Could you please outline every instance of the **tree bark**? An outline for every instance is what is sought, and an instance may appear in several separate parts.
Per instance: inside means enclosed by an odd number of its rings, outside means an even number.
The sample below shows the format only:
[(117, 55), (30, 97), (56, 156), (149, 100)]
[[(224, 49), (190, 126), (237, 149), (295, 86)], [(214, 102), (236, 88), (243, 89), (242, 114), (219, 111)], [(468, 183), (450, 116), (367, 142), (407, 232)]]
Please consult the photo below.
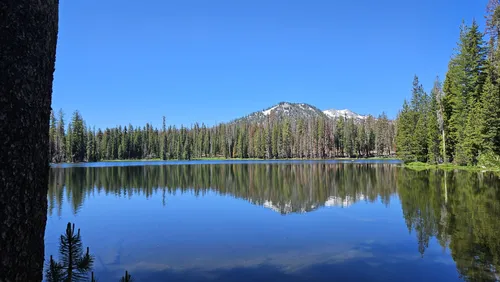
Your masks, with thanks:
[(43, 277), (44, 251), (44, 237), (47, 213), (47, 198), (49, 157), (48, 153), (49, 137), (49, 123), (58, 26), (58, 0), (0, 0), (0, 148), (0, 281), (41, 281)]

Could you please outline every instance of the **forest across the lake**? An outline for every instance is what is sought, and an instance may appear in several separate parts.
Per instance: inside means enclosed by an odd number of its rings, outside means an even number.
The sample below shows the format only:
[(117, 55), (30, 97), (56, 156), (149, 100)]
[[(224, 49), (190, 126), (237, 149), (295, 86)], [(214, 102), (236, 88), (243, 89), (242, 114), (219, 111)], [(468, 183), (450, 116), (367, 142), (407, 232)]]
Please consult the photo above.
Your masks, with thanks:
[(310, 159), (396, 157), (408, 163), (435, 165), (440, 164), (496, 169), (500, 168), (500, 49), (499, 45), (500, 25), (500, 14), (496, 6), (487, 7), (485, 32), (481, 31), (475, 19), (470, 26), (463, 22), (460, 26), (457, 46), (450, 60), (444, 83), (437, 77), (429, 96), (415, 74), (409, 102), (405, 99), (402, 108), (394, 120), (389, 119), (384, 112), (377, 117), (369, 116), (361, 118), (342, 116), (332, 118), (325, 115), (302, 117), (267, 114), (264, 120), (254, 121), (243, 118), (231, 122), (210, 126), (197, 123), (189, 127), (166, 126), (165, 116), (161, 129), (155, 128), (149, 123), (142, 127), (122, 126), (97, 130), (87, 125), (78, 111), (74, 112), (70, 121), (66, 126), (62, 109), (57, 116), (52, 112), (50, 128), (50, 154), (52, 162), (91, 162), (104, 160), (171, 159), (184, 160), (205, 158), (270, 159)]

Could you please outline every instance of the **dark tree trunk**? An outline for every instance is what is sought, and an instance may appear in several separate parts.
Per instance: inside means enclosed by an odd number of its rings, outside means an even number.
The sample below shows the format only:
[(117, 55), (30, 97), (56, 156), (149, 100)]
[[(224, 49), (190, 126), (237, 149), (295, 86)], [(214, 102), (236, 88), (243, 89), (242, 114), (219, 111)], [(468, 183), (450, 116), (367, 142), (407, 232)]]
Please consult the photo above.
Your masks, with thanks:
[(44, 236), (47, 212), (47, 196), (49, 160), (48, 150), (49, 132), (49, 121), (58, 25), (58, 0), (0, 0), (0, 167), (0, 281), (41, 281), (43, 276), (44, 250)]

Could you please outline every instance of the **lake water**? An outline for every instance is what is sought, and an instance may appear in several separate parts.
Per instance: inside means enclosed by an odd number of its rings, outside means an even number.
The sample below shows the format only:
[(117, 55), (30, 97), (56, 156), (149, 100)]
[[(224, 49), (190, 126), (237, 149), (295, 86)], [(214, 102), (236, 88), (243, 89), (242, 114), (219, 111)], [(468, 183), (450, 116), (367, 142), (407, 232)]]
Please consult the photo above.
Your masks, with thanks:
[(492, 173), (432, 170), (416, 171), (403, 168), (397, 161), (350, 161), (194, 162), (145, 162), (101, 163), (78, 165), (55, 165), (50, 169), (49, 210), (46, 233), (46, 256), (58, 254), (58, 240), (69, 220), (82, 230), (83, 246), (88, 246), (95, 259), (94, 270), (100, 281), (117, 281), (127, 269), (137, 281), (459, 281), (494, 281), (500, 278), (500, 179)]

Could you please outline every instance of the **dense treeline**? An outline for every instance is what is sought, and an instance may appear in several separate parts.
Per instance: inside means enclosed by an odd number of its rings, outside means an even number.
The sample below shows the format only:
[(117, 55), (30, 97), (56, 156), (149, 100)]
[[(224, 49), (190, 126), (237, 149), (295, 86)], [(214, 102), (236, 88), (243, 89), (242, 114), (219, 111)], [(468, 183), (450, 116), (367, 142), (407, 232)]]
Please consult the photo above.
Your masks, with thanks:
[[(449, 63), (446, 77), (443, 84), (437, 79), (430, 95), (426, 94), (416, 76), (413, 83), (412, 97), (410, 102), (405, 101), (397, 119), (397, 155), (406, 161), (416, 161), (433, 163), (450, 162), (460, 165), (479, 165), (491, 166), (500, 165), (500, 49), (499, 43), (500, 25), (500, 9), (498, 0), (490, 0), (487, 11), (487, 32), (483, 35), (475, 21), (469, 26), (462, 24), (457, 48)], [(489, 43), (485, 44), (485, 38), (489, 39)]]
[(52, 162), (73, 162), (127, 159), (179, 159), (208, 158), (250, 158), (273, 159), (388, 156), (394, 153), (394, 126), (384, 113), (377, 118), (369, 117), (363, 121), (345, 118), (330, 119), (325, 117), (303, 120), (279, 119), (272, 115), (263, 123), (235, 122), (209, 127), (195, 123), (191, 128), (170, 126), (167, 128), (165, 118), (161, 129), (155, 128), (148, 123), (144, 127), (122, 126), (102, 130), (88, 127), (79, 112), (75, 111), (66, 129), (64, 114), (61, 109), (57, 117), (52, 112), (50, 130), (50, 154)]

